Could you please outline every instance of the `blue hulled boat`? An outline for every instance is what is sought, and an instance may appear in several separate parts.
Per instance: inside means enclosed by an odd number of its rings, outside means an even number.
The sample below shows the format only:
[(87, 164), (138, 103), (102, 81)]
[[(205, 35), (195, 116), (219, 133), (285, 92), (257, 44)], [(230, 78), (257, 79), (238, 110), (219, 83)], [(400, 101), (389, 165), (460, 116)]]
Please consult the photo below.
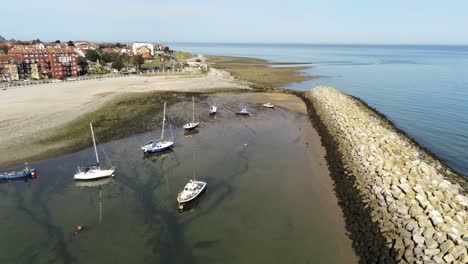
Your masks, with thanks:
[(0, 180), (20, 179), (23, 178), (32, 177), (32, 178), (36, 177), (36, 171), (35, 169), (31, 169), (27, 167), (21, 171), (11, 172), (0, 172)]

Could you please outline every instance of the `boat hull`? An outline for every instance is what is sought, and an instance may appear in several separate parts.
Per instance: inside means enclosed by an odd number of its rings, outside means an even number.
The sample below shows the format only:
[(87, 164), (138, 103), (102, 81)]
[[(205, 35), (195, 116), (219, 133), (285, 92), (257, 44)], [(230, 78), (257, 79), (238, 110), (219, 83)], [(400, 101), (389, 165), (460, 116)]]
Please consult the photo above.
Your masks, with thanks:
[(113, 177), (114, 175), (115, 170), (114, 169), (104, 170), (99, 169), (95, 169), (93, 170), (85, 171), (81, 171), (75, 174), (74, 177), (75, 180), (95, 180), (109, 177)]
[(180, 196), (180, 192), (177, 198), (179, 205), (185, 205), (190, 203), (198, 199), (201, 195), (201, 194), (205, 192), (207, 183), (203, 183), (203, 186), (198, 193), (197, 193), (191, 197), (186, 199), (181, 199)]
[(165, 142), (158, 143), (158, 145), (154, 146), (151, 144), (146, 145), (141, 148), (144, 152), (145, 153), (157, 153), (165, 151), (173, 147), (174, 142), (169, 141), (165, 141)]
[(236, 115), (245, 115), (243, 116), (247, 115), (251, 115), (250, 114), (249, 112), (236, 112)]
[(21, 172), (11, 173), (0, 173), (0, 180), (21, 179), (22, 178), (32, 177), (35, 177), (36, 175), (36, 171), (35, 169), (31, 169), (31, 170)]
[(189, 123), (183, 126), (184, 129), (187, 130), (191, 130), (197, 127), (198, 127), (199, 123), (197, 122), (193, 123)]
[(269, 108), (273, 108), (276, 106), (267, 104), (262, 104), (263, 107)]

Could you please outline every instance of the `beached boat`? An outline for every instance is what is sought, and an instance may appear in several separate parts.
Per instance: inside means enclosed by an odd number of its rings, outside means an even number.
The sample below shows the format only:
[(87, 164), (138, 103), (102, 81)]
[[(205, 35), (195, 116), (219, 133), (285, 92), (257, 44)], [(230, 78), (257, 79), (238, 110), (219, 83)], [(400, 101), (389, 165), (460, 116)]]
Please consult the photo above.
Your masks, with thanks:
[(262, 104), (263, 107), (270, 108), (274, 108), (275, 106), (273, 103), (269, 102)]
[(27, 166), (23, 170), (19, 171), (9, 172), (0, 172), (0, 180), (8, 180), (26, 178), (30, 177), (32, 178), (36, 177), (36, 170), (34, 169), (32, 169)]
[(238, 112), (237, 110), (236, 115), (250, 115), (250, 113), (251, 112), (247, 111), (246, 107), (241, 108)]
[(77, 173), (74, 175), (74, 179), (77, 180), (94, 180), (109, 177), (113, 177), (114, 175), (115, 170), (113, 167), (109, 169), (101, 169), (100, 164), (98, 152), (94, 133), (92, 123), (90, 123), (91, 134), (92, 136), (94, 148), (96, 159), (96, 164), (94, 165), (83, 167), (78, 167)]
[(190, 122), (184, 125), (183, 128), (186, 130), (190, 130), (196, 128), (199, 124), (199, 122), (195, 122), (195, 118), (193, 117), (195, 117), (194, 104), (194, 98), (192, 95), (192, 122)]
[(209, 113), (209, 115), (215, 115), (217, 112), (217, 107), (213, 105), (214, 106), (211, 106)]
[(179, 204), (179, 208), (182, 209), (184, 205), (193, 201), (199, 197), (202, 192), (206, 189), (207, 183), (202, 181), (190, 180), (185, 186), (182, 191), (180, 191), (177, 197), (177, 200)]
[(171, 140), (166, 140), (164, 139), (164, 135), (166, 116), (166, 102), (164, 103), (163, 118), (162, 127), (161, 138), (158, 140), (152, 140), (147, 144), (141, 147), (141, 148), (144, 152), (145, 153), (155, 153), (164, 151), (169, 149), (173, 146), (174, 142), (172, 134), (172, 130), (170, 130), (171, 132)]

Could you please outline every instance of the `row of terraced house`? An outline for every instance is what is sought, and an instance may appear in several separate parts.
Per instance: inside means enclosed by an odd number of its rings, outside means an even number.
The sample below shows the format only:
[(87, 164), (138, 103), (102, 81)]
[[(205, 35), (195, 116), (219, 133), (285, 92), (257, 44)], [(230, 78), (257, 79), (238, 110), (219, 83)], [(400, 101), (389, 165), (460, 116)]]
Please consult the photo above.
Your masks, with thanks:
[(0, 79), (13, 81), (28, 78), (36, 79), (63, 78), (67, 77), (78, 76), (79, 70), (76, 63), (77, 57), (77, 53), (73, 48), (61, 43), (53, 43), (49, 44), (37, 43), (36, 44), (26, 45), (13, 45), (7, 55), (0, 55)]
[[(77, 56), (84, 56), (87, 50), (94, 50), (99, 46), (88, 41), (75, 41), (74, 46), (70, 46), (66, 43), (31, 43), (27, 45), (4, 42), (0, 43), (2, 45), (9, 45), (9, 50), (7, 55), (0, 55), (0, 81), (14, 81), (22, 79), (46, 79), (55, 78), (60, 79), (68, 77), (75, 77), (79, 75), (80, 69), (77, 63)], [(109, 52), (126, 53), (130, 55), (139, 55), (146, 59), (152, 58), (157, 52), (163, 50), (165, 47), (161, 45), (155, 45), (148, 43), (134, 43), (120, 48), (104, 48), (102, 52)]]

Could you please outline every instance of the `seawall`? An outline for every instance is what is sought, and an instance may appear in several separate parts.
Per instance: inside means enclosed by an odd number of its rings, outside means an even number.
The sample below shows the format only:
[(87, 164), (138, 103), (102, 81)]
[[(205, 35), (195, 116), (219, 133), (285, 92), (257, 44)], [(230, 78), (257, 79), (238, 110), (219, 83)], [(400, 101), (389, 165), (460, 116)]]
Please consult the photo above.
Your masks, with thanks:
[(363, 263), (393, 263), (468, 263), (468, 199), (465, 179), (458, 175), (428, 152), (402, 133), (381, 115), (357, 99), (330, 87), (318, 86), (302, 96), (308, 107), (312, 120), (322, 137), (322, 142), (327, 149), (327, 159), (335, 184), (335, 189), (346, 218), (346, 224), (356, 252)]

